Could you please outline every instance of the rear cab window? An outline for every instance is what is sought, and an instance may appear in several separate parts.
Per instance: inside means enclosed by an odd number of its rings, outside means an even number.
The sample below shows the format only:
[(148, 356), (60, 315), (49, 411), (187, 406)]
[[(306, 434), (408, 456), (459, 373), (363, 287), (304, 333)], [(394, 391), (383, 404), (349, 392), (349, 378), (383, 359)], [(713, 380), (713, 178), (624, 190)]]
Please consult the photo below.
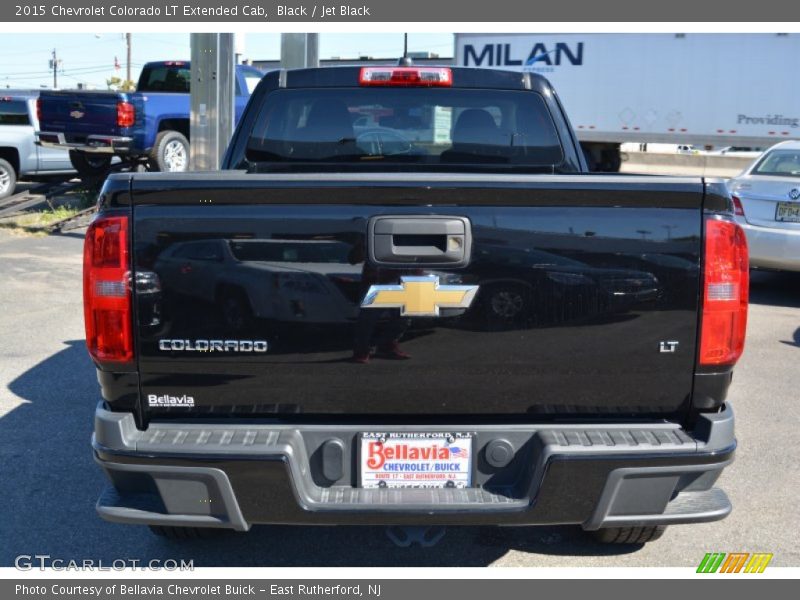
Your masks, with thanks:
[(221, 250), (217, 244), (213, 242), (195, 242), (187, 243), (175, 251), (175, 258), (184, 258), (189, 260), (206, 261), (219, 261), (223, 259)]
[(301, 263), (328, 263), (339, 264), (346, 261), (351, 248), (350, 244), (334, 241), (300, 240), (273, 240), (251, 241), (230, 241), (230, 247), (233, 255), (239, 262), (278, 262)]
[(190, 93), (190, 84), (191, 78), (190, 67), (188, 63), (180, 62), (167, 63), (145, 66), (141, 74), (137, 87), (137, 91), (144, 92)]
[(773, 150), (765, 155), (754, 168), (751, 174), (769, 176), (800, 177), (800, 150)]
[(244, 83), (244, 90), (239, 77), (236, 78), (236, 95), (251, 95), (265, 74), (254, 67), (239, 67), (241, 79)]
[(246, 160), (262, 168), (308, 163), (329, 163), (359, 165), (365, 168), (407, 165), (443, 167), (456, 165), (489, 166), (502, 170), (513, 168), (553, 168), (564, 160), (562, 146), (555, 125), (542, 96), (536, 92), (492, 89), (359, 87), (350, 88), (280, 89), (267, 95), (247, 141)]
[(0, 97), (0, 125), (31, 125), (27, 102), (25, 100), (21, 100), (5, 97), (7, 98)]

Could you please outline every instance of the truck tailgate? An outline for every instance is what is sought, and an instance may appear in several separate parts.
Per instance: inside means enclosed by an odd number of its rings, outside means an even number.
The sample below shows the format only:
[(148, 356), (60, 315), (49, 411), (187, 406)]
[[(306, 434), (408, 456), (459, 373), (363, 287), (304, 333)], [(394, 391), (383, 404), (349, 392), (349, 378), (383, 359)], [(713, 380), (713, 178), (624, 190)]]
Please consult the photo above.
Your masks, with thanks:
[(114, 92), (49, 91), (40, 93), (41, 107), (40, 131), (55, 133), (64, 133), (67, 143), (83, 143), (87, 135), (115, 135), (119, 133), (117, 122), (117, 102), (124, 99), (122, 94)]
[[(136, 275), (135, 310), (142, 410), (148, 418), (195, 415), (339, 415), (345, 419), (416, 416), (451, 419), (461, 416), (552, 418), (681, 416), (689, 407), (696, 351), (702, 230), (703, 182), (699, 179), (573, 176), (371, 175), (248, 175), (228, 171), (223, 175), (135, 175), (132, 180), (133, 247)], [(396, 268), (371, 264), (375, 217), (381, 215), (407, 221), (442, 216), (465, 222), (471, 237), (466, 267), (407, 265)], [(392, 300), (404, 307), (361, 307), (372, 286), (400, 286)], [(416, 279), (436, 282), (439, 290), (422, 300), (403, 286)], [(419, 249), (438, 242), (402, 231), (392, 243)], [(473, 296), (458, 307), (436, 293), (467, 288)], [(412, 310), (425, 302), (441, 303), (437, 315), (416, 316)]]

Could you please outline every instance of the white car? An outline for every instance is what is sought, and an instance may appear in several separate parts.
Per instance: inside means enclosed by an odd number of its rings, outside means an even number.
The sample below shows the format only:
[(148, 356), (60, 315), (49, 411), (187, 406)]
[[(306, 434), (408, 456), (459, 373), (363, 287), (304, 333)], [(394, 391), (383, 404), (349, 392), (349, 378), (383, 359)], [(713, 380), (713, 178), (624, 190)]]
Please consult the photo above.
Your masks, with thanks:
[(363, 265), (349, 263), (348, 256), (351, 246), (342, 242), (326, 240), (264, 239), (208, 239), (175, 243), (159, 255), (153, 268), (161, 280), (170, 284), (164, 291), (196, 298), (218, 306), (228, 328), (237, 331), (245, 329), (253, 317), (283, 322), (330, 323), (345, 323), (356, 320), (359, 308), (345, 296), (349, 288), (358, 290)]
[(764, 149), (760, 147), (752, 146), (729, 146), (707, 152), (708, 155), (747, 157), (751, 157), (754, 159), (760, 156)]
[(736, 220), (745, 230), (749, 247), (751, 267), (791, 271), (800, 271), (800, 141), (786, 141), (771, 147), (740, 175), (729, 182), (728, 186), (734, 202)]

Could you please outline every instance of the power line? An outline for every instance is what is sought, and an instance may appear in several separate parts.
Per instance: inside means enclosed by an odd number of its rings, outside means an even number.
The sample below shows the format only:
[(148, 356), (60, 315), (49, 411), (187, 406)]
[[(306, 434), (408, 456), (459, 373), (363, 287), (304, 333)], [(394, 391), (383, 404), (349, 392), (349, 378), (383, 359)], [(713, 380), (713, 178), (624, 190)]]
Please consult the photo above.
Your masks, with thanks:
[[(90, 65), (97, 65), (97, 56), (89, 60), (81, 60), (75, 61), (71, 60), (69, 61), (71, 65), (77, 65), (81, 66)], [(37, 61), (25, 62), (19, 62), (15, 61), (14, 64), (15, 67), (30, 67), (34, 66), (41, 65), (42, 60), (35, 60)], [(47, 60), (47, 57), (44, 58)], [(0, 61), (2, 61), (1, 57)]]
[(100, 79), (81, 77), (64, 74), (63, 76), (76, 82), (81, 83), (88, 83), (94, 85), (107, 85), (107, 78), (103, 77)]
[[(113, 64), (107, 65), (99, 65), (94, 65), (84, 67), (70, 68), (69, 72), (75, 73), (76, 72), (100, 71), (114, 68)], [(50, 68), (33, 71), (20, 71), (6, 72), (10, 75), (37, 75), (48, 76), (51, 72)], [(134, 66), (142, 66), (142, 63), (130, 63)], [(65, 72), (65, 70), (62, 66), (60, 72)]]
[[(118, 43), (120, 41), (108, 37), (107, 39), (97, 40), (90, 42), (65, 46), (60, 46), (62, 51), (88, 47), (89, 45), (104, 44), (113, 41)], [(46, 50), (24, 50), (26, 51), (5, 52), (1, 52), (0, 57), (28, 55), (38, 52), (46, 53)], [(31, 34), (19, 34), (20, 37), (24, 35), (27, 41), (30, 41)]]

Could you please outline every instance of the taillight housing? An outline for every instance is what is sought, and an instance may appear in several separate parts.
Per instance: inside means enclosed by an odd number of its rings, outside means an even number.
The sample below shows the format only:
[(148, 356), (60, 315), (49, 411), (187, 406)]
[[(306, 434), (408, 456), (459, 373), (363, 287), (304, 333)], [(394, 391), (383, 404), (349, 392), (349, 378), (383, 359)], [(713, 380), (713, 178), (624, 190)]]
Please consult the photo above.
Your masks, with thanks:
[(117, 125), (120, 127), (130, 127), (134, 125), (135, 121), (135, 108), (130, 102), (122, 101), (117, 102)]
[(450, 68), (440, 67), (361, 67), (359, 82), (361, 86), (422, 87), (452, 87), (452, 72)]
[(747, 243), (744, 232), (738, 224), (721, 218), (707, 218), (705, 225), (704, 280), (700, 340), (699, 364), (703, 366), (730, 366), (736, 363), (743, 352), (746, 332), (749, 286), (749, 264)]
[(41, 98), (37, 98), (35, 104), (37, 122), (41, 125), (42, 115), (42, 103)]
[(734, 215), (744, 217), (745, 215), (744, 209), (742, 204), (740, 198), (736, 196), (731, 196), (732, 201), (734, 208)]
[(128, 216), (104, 216), (98, 218), (90, 224), (85, 237), (83, 275), (84, 310), (87, 347), (91, 356), (99, 363), (131, 363), (134, 357), (133, 344), (131, 291), (128, 242)]

